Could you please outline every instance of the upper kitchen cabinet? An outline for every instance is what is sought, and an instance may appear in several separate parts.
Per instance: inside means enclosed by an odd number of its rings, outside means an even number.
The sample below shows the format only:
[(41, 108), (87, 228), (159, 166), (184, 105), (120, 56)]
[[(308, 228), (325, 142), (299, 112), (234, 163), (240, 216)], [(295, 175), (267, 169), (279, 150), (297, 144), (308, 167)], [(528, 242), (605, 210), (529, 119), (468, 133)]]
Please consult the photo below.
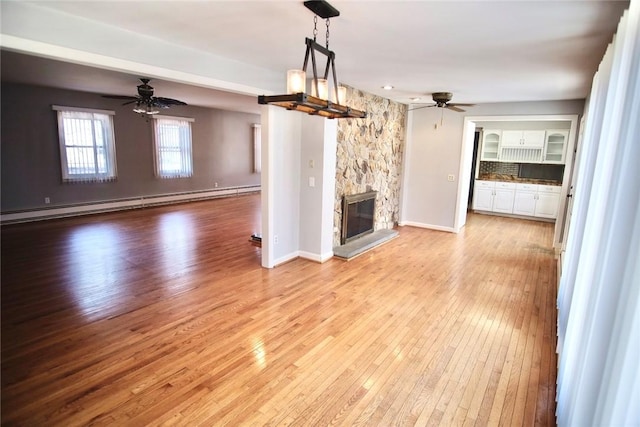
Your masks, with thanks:
[(499, 151), (501, 134), (501, 130), (484, 130), (483, 133), (482, 147), (481, 156), (481, 160), (486, 161), (497, 161), (499, 158)]
[(544, 145), (545, 141), (545, 130), (502, 130), (502, 147), (529, 148), (537, 148), (541, 149)]
[(502, 136), (500, 154), (500, 161), (526, 163), (541, 163), (545, 142), (545, 130), (502, 130)]
[(560, 164), (565, 164), (565, 156), (567, 143), (569, 132), (568, 130), (547, 130), (546, 135), (545, 150), (543, 159), (543, 163)]

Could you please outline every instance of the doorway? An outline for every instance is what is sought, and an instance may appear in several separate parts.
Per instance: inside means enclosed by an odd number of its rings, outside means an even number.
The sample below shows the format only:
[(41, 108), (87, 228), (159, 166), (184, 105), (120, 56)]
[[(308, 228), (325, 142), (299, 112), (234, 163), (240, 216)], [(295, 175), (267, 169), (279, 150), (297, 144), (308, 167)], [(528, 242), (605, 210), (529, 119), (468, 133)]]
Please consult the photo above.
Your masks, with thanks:
[(478, 163), (477, 159), (480, 137), (482, 130), (480, 127), (476, 127), (474, 135), (473, 151), (471, 169), (471, 175), (469, 181), (469, 191), (467, 205), (467, 211), (470, 211), (471, 209), (473, 199), (476, 170)]

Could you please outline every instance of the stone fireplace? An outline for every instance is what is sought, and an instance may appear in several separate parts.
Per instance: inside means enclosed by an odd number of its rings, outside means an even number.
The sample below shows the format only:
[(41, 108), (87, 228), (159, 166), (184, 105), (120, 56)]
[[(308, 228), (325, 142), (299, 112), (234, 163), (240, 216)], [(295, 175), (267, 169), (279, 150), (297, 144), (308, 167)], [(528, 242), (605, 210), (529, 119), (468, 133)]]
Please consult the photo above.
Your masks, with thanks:
[(334, 228), (333, 243), (334, 247), (342, 245), (343, 196), (377, 190), (377, 197), (375, 205), (374, 230), (392, 229), (397, 223), (399, 215), (400, 188), (402, 169), (402, 159), (404, 148), (407, 106), (387, 99), (348, 87), (347, 97), (351, 107), (367, 111), (367, 118), (363, 119), (338, 120), (338, 130), (336, 176), (336, 187), (334, 207)]

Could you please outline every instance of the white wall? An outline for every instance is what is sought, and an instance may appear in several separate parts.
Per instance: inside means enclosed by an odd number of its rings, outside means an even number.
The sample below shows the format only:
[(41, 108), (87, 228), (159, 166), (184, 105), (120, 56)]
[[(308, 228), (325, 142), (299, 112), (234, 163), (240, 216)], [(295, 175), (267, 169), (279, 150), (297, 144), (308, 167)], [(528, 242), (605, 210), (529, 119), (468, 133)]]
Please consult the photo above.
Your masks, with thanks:
[(299, 246), (300, 212), (300, 160), (301, 114), (288, 111), (279, 107), (269, 106), (263, 106), (261, 122), (262, 126), (262, 245), (262, 263), (263, 267), (271, 268), (298, 256)]
[[(564, 101), (483, 104), (466, 108), (466, 113), (457, 113), (446, 109), (442, 117), (442, 110), (437, 108), (423, 108), (409, 112), (407, 146), (402, 195), (402, 207), (399, 224), (419, 226), (448, 231), (455, 231), (455, 218), (458, 188), (458, 174), (461, 169), (460, 160), (463, 143), (463, 122), (465, 116), (543, 115), (564, 114), (581, 114), (584, 107), (584, 100)], [(456, 180), (452, 182), (447, 180), (448, 174), (453, 174)]]
[[(302, 115), (301, 179), (300, 186), (300, 256), (312, 260), (322, 262), (333, 256), (332, 244), (333, 222), (333, 208), (335, 189), (336, 156), (337, 144), (337, 121), (323, 118), (316, 116)], [(310, 179), (314, 181), (312, 187)]]

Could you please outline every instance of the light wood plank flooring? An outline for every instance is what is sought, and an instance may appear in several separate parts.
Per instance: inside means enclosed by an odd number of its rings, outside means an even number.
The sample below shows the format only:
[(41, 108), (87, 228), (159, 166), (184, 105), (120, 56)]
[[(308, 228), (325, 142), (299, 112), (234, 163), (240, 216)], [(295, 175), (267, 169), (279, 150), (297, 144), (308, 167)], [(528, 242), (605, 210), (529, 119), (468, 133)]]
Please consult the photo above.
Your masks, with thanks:
[(552, 224), (471, 214), (462, 233), (454, 234), (401, 226), (398, 238), (349, 262), (334, 259), (322, 264), (298, 259), (272, 270), (260, 268), (260, 250), (248, 242), (249, 235), (260, 230), (259, 194), (241, 197), (76, 218), (2, 227), (2, 361), (2, 421), (3, 425), (44, 426), (107, 425), (178, 425), (417, 426), (554, 425), (555, 366), (555, 291), (556, 269), (552, 249)]

